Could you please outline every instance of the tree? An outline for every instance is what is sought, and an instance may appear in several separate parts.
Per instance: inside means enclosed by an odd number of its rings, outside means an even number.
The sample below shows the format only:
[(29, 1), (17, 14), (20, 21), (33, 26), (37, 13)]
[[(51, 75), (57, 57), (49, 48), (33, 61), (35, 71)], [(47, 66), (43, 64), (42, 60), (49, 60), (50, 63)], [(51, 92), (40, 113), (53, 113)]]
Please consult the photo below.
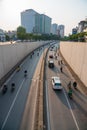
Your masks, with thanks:
[(24, 27), (20, 26), (17, 28), (17, 38), (22, 40), (26, 39), (26, 29)]
[(10, 38), (7, 34), (6, 37), (6, 41), (10, 41)]

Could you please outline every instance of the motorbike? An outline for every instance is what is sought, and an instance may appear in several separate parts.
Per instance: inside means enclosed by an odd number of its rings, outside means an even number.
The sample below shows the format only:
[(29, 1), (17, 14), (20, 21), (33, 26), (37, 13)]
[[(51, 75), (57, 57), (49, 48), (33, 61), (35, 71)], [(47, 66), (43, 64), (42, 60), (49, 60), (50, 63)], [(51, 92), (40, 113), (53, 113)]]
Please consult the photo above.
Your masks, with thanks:
[(8, 88), (7, 89), (7, 85), (4, 85), (2, 90), (2, 94), (5, 94), (6, 93)]
[(39, 53), (37, 53), (37, 56), (39, 56)]
[(24, 77), (27, 77), (27, 74), (24, 74)]
[(32, 58), (32, 54), (31, 53), (30, 58)]
[(71, 100), (72, 98), (72, 90), (71, 88), (68, 92), (68, 95)]
[(34, 55), (34, 51), (33, 50), (32, 55)]
[(20, 66), (18, 66), (16, 70), (18, 73), (20, 70)]
[(15, 83), (12, 83), (11, 86), (11, 91), (12, 93), (15, 89)]
[(25, 70), (24, 73), (24, 77), (27, 77), (27, 70)]
[(71, 90), (71, 81), (70, 81), (67, 86), (69, 90), (70, 88)]

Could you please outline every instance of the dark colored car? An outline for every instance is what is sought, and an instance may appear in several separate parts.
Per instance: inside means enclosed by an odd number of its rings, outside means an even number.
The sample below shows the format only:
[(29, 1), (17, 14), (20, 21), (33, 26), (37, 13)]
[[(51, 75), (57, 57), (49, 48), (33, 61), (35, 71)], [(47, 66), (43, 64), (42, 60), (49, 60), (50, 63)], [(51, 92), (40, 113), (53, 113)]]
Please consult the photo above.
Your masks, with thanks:
[(48, 61), (48, 65), (50, 68), (54, 68), (54, 62), (52, 61)]
[(49, 58), (53, 58), (53, 55), (49, 55)]

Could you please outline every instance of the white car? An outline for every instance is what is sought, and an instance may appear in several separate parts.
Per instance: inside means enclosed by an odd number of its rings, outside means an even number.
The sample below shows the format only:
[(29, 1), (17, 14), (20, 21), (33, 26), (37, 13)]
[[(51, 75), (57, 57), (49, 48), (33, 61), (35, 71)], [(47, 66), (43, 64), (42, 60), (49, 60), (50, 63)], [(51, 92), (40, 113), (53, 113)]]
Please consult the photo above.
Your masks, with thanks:
[(61, 80), (60, 82), (60, 77), (54, 76), (53, 78), (52, 76), (52, 81), (53, 89), (61, 90), (62, 89)]

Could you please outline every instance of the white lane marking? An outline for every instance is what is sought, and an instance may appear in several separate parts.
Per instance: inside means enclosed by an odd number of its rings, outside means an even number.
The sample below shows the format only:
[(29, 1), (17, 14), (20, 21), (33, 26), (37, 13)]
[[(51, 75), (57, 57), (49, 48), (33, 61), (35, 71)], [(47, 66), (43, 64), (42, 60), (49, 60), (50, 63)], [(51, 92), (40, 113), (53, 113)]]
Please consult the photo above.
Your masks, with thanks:
[(46, 98), (47, 110), (47, 118), (48, 126), (48, 130), (51, 130), (50, 121), (50, 115), (49, 106), (49, 102), (47, 96), (48, 98), (48, 92), (47, 85), (47, 81), (45, 81), (46, 86), (45, 84), (46, 88)]
[(14, 105), (18, 95), (20, 91), (25, 80), (26, 79), (24, 79), (21, 84), (14, 99), (9, 110), (5, 119), (2, 125), (1, 130), (3, 130), (7, 121), (10, 114)]
[[(15, 72), (9, 77), (9, 79), (6, 80), (6, 82), (4, 84), (7, 84), (12, 78), (15, 75), (16, 72)], [(2, 87), (0, 88), (0, 93), (2, 91)], [(3, 86), (3, 85), (2, 86)]]
[(14, 70), (14, 72), (5, 83), (7, 84), (12, 78), (14, 76), (16, 72)]
[(73, 112), (70, 104), (65, 92), (63, 88), (63, 91), (68, 105), (72, 116), (76, 126), (77, 130), (80, 130), (77, 122), (75, 116)]

